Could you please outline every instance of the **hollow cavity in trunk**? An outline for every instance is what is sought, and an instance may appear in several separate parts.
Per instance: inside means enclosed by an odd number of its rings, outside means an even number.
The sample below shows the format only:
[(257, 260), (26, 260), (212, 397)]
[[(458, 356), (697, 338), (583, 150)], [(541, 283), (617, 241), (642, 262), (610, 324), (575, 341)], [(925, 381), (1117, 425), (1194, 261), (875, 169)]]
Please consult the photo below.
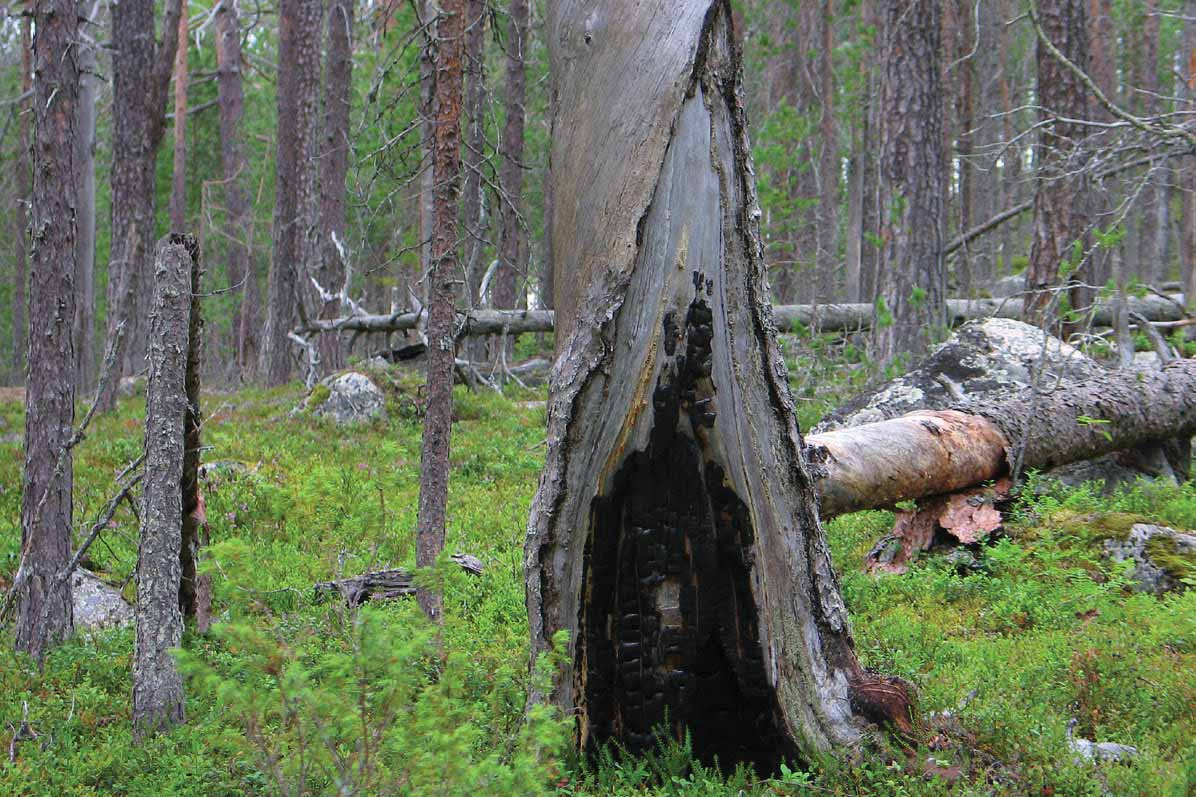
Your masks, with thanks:
[(654, 423), (647, 448), (630, 454), (621, 465), (609, 494), (594, 499), (594, 532), (587, 545), (579, 663), (585, 675), (590, 749), (612, 741), (636, 754), (670, 738), (680, 741), (689, 733), (695, 756), (707, 763), (751, 763), (760, 772), (775, 772), (784, 757), (794, 754), (786, 740), (774, 692), (766, 675), (755, 607), (750, 590), (753, 532), (747, 508), (729, 485), (707, 442), (717, 414), (715, 387), (711, 380), (712, 311), (705, 297), (710, 285), (695, 271), (695, 297), (683, 319), (668, 312), (663, 319), (663, 350), (668, 356), (653, 393)]

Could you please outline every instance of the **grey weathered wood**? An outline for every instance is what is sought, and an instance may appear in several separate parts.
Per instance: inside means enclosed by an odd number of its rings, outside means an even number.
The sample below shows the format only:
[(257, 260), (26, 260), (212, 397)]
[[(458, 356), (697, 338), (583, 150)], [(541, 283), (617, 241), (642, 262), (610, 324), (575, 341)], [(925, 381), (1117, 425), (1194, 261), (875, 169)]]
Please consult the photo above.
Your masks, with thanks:
[(179, 605), (182, 516), (182, 482), (184, 463), (184, 419), (187, 401), (185, 379), (190, 314), (192, 257), (181, 236), (171, 235), (158, 242), (154, 266), (154, 295), (150, 314), (147, 347), (148, 373), (145, 440), (146, 458), (137, 569), (136, 634), (133, 668), (133, 721), (136, 732), (142, 736), (184, 721), (184, 697), (181, 677), (168, 650), (181, 644), (183, 621)]
[[(901, 687), (860, 668), (820, 523), (768, 299), (730, 4), (719, 0), (589, 3), (567, 0), (552, 4), (547, 30), (557, 98), (552, 155), (554, 255), (572, 266), (570, 286), (556, 285), (559, 354), (551, 382), (546, 462), (529, 521), (524, 563), (533, 657), (549, 649), (557, 632), (568, 632), (567, 665), (549, 693), (531, 697), (553, 702), (577, 720), (577, 743), (585, 750), (612, 736), (636, 751), (651, 744), (651, 728), (668, 708), (673, 734), (688, 726), (698, 755), (771, 767), (799, 751), (811, 760), (828, 751), (842, 751), (861, 741), (866, 717), (908, 724), (908, 697)], [(618, 557), (644, 537), (645, 581)], [(686, 650), (671, 664), (663, 653), (665, 629)], [(696, 675), (707, 664), (720, 685), (709, 689)], [(653, 552), (658, 543), (671, 559), (667, 571)], [(705, 659), (688, 645), (713, 646)], [(711, 705), (725, 699), (729, 720)], [(620, 614), (627, 598), (635, 612)]]
[(174, 242), (183, 245), (190, 258), (188, 273), (189, 306), (185, 381), (186, 405), (184, 428), (184, 457), (181, 481), (183, 522), (180, 552), (181, 576), (179, 596), (180, 609), (188, 616), (195, 616), (199, 608), (199, 585), (200, 577), (197, 573), (198, 550), (200, 545), (200, 501), (199, 474), (202, 420), (200, 404), (201, 398), (201, 374), (203, 355), (203, 326), (200, 285), (202, 272), (198, 242), (191, 235), (174, 236)]
[[(350, 606), (357, 606), (369, 600), (391, 599), (412, 596), (416, 594), (413, 574), (409, 570), (398, 568), (386, 570), (369, 572), (350, 578), (317, 583), (313, 586), (315, 601), (320, 603), (338, 595)], [(479, 576), (485, 567), (479, 558), (466, 554), (453, 554), (450, 559), (468, 573)]]
[[(789, 330), (800, 324), (827, 332), (863, 331), (871, 328), (875, 313), (874, 305), (865, 303), (805, 304), (772, 306), (772, 316), (779, 330)], [(457, 315), (455, 326), (462, 336), (549, 332), (554, 330), (555, 314), (552, 310), (477, 310)], [(361, 332), (396, 332), (416, 329), (424, 317), (414, 312), (387, 314), (347, 316), (330, 320), (312, 320), (299, 331), (304, 334), (344, 331)], [(950, 326), (958, 326), (966, 321), (990, 317), (1016, 319), (1021, 317), (1023, 302), (1020, 297), (983, 299), (947, 299), (947, 309)], [(1165, 296), (1152, 295), (1128, 298), (1128, 309), (1154, 322), (1174, 322), (1184, 318), (1184, 297), (1181, 293)], [(1093, 310), (1092, 320), (1093, 326), (1111, 326), (1113, 311), (1109, 302), (1098, 302)]]

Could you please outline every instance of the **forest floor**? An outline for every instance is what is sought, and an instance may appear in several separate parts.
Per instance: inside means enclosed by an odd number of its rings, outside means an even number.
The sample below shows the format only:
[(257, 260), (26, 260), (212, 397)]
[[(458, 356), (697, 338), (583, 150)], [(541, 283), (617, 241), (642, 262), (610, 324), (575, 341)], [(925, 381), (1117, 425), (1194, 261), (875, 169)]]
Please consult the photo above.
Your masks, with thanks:
[[(312, 583), (413, 562), (420, 451), (419, 396), (411, 384), (391, 390), (388, 420), (348, 429), (291, 410), (303, 396), (298, 387), (205, 394), (204, 461), (217, 462), (204, 486), (211, 537), (206, 566), (213, 575), (216, 629), (205, 637), (187, 630), (183, 657), (188, 686), (187, 725), (136, 745), (129, 721), (131, 629), (82, 633), (50, 654), (43, 673), (11, 654), (11, 631), (0, 634), (0, 795), (476, 794), (755, 795), (1185, 795), (1196, 791), (1196, 589), (1159, 598), (1131, 591), (1126, 568), (1103, 559), (1099, 540), (1137, 520), (1196, 529), (1196, 488), (1142, 486), (1108, 498), (1088, 488), (1042, 494), (1019, 504), (1000, 539), (982, 548), (975, 565), (962, 571), (944, 557), (924, 557), (904, 575), (874, 577), (860, 570), (866, 553), (893, 522), (889, 512), (869, 512), (838, 518), (827, 529), (861, 657), (868, 668), (904, 677), (917, 687), (922, 740), (905, 755), (888, 762), (788, 770), (769, 780), (744, 771), (721, 775), (696, 765), (681, 746), (646, 760), (582, 764), (560, 755), (564, 724), (552, 716), (521, 724), (529, 682), (522, 560), (527, 514), (544, 456), (544, 390), (456, 392), (446, 553), (472, 553), (486, 564), (480, 577), (448, 565), (429, 576), (443, 587), (447, 619), (437, 641), (410, 600), (375, 603), (357, 612), (313, 600)], [(97, 422), (75, 458), (76, 525), (88, 524), (112, 492), (114, 476), (141, 451), (144, 403), (131, 398)], [(20, 443), (0, 442), (0, 587), (7, 588), (19, 555)], [(89, 566), (132, 594), (137, 522), (126, 505), (89, 555)], [(1095, 766), (1074, 761), (1065, 734), (1072, 717), (1079, 737), (1136, 745), (1140, 752), (1132, 764)], [(19, 402), (0, 402), (0, 435), (23, 427)], [(802, 406), (803, 426), (827, 407), (816, 399)], [(954, 721), (934, 714), (961, 706)]]

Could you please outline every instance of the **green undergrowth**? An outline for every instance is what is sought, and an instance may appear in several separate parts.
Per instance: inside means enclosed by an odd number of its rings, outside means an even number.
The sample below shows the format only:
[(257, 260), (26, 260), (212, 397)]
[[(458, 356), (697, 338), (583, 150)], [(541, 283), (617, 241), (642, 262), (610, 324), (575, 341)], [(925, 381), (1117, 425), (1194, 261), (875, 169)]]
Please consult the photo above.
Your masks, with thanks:
[[(893, 521), (889, 513), (867, 512), (836, 519), (827, 531), (864, 665), (903, 678), (917, 689), (919, 740), (908, 752), (804, 768), (795, 762), (777, 778), (702, 768), (681, 745), (641, 759), (606, 755), (597, 763), (578, 763), (567, 752), (568, 723), (546, 712), (523, 721), (528, 690), (554, 666), (549, 659), (529, 675), (522, 561), (527, 514), (544, 456), (544, 392), (456, 392), (446, 553), (472, 553), (486, 565), (476, 578), (447, 563), (421, 577), (444, 589), (446, 623), (438, 640), (412, 601), (380, 602), (357, 612), (313, 600), (312, 583), (413, 562), (421, 435), (417, 386), (400, 380), (388, 389), (389, 420), (347, 429), (291, 410), (303, 397), (299, 387), (206, 394), (205, 461), (214, 464), (204, 487), (212, 539), (205, 566), (214, 578), (215, 630), (202, 636), (188, 629), (181, 656), (188, 688), (187, 725), (136, 745), (129, 722), (131, 630), (85, 633), (50, 654), (43, 673), (12, 655), (10, 631), (0, 641), (0, 795), (243, 795), (309, 794), (816, 795), (1184, 795), (1196, 786), (1196, 589), (1159, 598), (1132, 591), (1126, 567), (1103, 559), (1100, 542), (1140, 521), (1196, 528), (1196, 489), (1140, 487), (1109, 497), (1094, 489), (1027, 491), (1001, 539), (981, 549), (975, 565), (962, 571), (942, 557), (924, 557), (902, 576), (863, 575), (863, 557)], [(113, 491), (113, 478), (141, 449), (143, 403), (129, 399), (112, 415), (99, 418), (76, 457), (76, 519), (82, 527)], [(0, 443), (0, 587), (15, 571), (19, 537), (20, 445)], [(136, 520), (125, 505), (89, 555), (89, 566), (117, 584), (128, 581), (136, 556)], [(1136, 745), (1141, 752), (1135, 764), (1097, 767), (1073, 763), (1064, 732), (1074, 716), (1079, 737)], [(0, 414), (19, 430), (21, 409), (10, 401)], [(32, 738), (7, 746), (24, 718)], [(936, 712), (959, 709), (957, 720), (945, 724)]]

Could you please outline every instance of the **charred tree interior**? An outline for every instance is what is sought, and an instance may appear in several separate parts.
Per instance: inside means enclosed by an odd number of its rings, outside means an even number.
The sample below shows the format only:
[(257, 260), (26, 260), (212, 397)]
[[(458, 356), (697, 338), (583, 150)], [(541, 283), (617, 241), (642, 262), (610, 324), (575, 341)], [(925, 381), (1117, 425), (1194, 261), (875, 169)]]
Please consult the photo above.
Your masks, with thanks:
[(816, 499), (773, 322), (762, 258), (753, 174), (741, 93), (742, 72), (729, 3), (721, 0), (591, 3), (563, 0), (551, 6), (549, 33), (556, 94), (552, 156), (554, 254), (577, 268), (568, 290), (557, 290), (558, 357), (551, 381), (546, 462), (529, 521), (525, 567), (533, 657), (551, 647), (561, 631), (568, 634), (567, 665), (548, 692), (531, 700), (549, 700), (576, 719), (576, 744), (587, 752), (613, 741), (634, 753), (688, 731), (698, 757), (728, 767), (744, 762), (766, 772), (797, 755), (807, 761), (860, 744), (870, 723), (908, 725), (909, 702), (903, 687), (861, 669), (817, 512)]
[(629, 455), (615, 478), (611, 495), (594, 499), (594, 529), (587, 546), (580, 657), (586, 662), (586, 692), (592, 746), (615, 740), (631, 753), (653, 748), (661, 734), (679, 741), (689, 732), (695, 754), (706, 763), (751, 763), (760, 772), (775, 772), (784, 757), (794, 755), (765, 668), (750, 584), (753, 532), (749, 510), (729, 484), (707, 443), (718, 412), (711, 375), (712, 313), (706, 297), (713, 284), (694, 271), (695, 297), (681, 322), (668, 312), (661, 327), (662, 347), (668, 357), (653, 392), (654, 421), (647, 448)]

